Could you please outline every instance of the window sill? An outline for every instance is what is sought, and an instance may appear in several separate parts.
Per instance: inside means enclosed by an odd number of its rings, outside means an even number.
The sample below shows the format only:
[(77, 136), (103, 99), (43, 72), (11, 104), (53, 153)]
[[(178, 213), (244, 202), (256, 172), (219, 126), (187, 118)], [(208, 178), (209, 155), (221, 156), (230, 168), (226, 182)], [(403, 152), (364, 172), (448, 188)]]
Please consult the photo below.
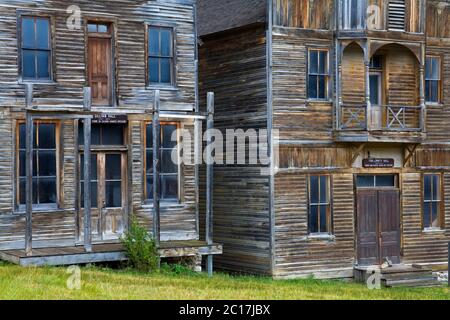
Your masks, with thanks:
[(53, 86), (57, 85), (58, 83), (54, 81), (50, 80), (46, 81), (32, 80), (19, 80), (18, 83), (20, 85), (30, 84), (35, 85)]
[[(178, 202), (162, 201), (160, 203), (160, 208), (165, 209), (182, 209), (187, 207), (187, 205)], [(153, 203), (151, 202), (144, 202), (142, 206), (143, 209), (153, 209)]]
[[(59, 213), (72, 212), (76, 209), (66, 209), (55, 207), (50, 206), (48, 207), (34, 207), (32, 211), (34, 215), (35, 214), (50, 214)], [(22, 207), (20, 207), (14, 211), (14, 215), (22, 216), (26, 215), (26, 208), (21, 206)]]
[(326, 234), (311, 234), (307, 236), (307, 240), (310, 241), (326, 241), (331, 242), (335, 241), (336, 237), (334, 235)]
[(328, 99), (307, 99), (306, 102), (306, 104), (332, 104), (333, 102), (332, 100)]
[(442, 107), (445, 106), (441, 103), (435, 102), (426, 102), (426, 107)]
[(439, 228), (425, 228), (423, 231), (423, 233), (428, 234), (435, 234), (433, 233), (438, 234), (445, 233), (446, 231), (445, 229)]
[(153, 90), (170, 91), (179, 91), (179, 90), (176, 86), (170, 85), (159, 85), (153, 84), (155, 85), (150, 85), (146, 86), (146, 89), (149, 90)]

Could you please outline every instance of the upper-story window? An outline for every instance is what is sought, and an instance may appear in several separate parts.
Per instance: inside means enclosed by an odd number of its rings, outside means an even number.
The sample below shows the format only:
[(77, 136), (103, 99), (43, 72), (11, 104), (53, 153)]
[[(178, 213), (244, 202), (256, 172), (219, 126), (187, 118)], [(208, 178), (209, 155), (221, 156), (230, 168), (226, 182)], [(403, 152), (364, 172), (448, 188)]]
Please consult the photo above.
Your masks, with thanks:
[(366, 0), (341, 0), (342, 20), (342, 29), (361, 29), (365, 28), (366, 22), (366, 9), (367, 7)]
[(391, 0), (389, 1), (388, 10), (388, 26), (389, 30), (392, 30), (405, 31), (406, 11), (406, 5), (405, 0)]
[(439, 103), (440, 99), (441, 74), (441, 61), (440, 57), (432, 57), (430, 56), (426, 58), (425, 75), (426, 73), (426, 85), (425, 90), (426, 102), (433, 103)]
[(21, 53), (22, 63), (21, 61), (22, 77), (25, 80), (51, 80), (51, 44), (50, 19), (43, 17), (37, 17), (23, 16), (21, 19)]
[(158, 27), (150, 26), (148, 30), (148, 73), (149, 83), (151, 84), (174, 85), (174, 33), (173, 28), (165, 27)]
[(329, 66), (328, 50), (324, 49), (315, 49), (309, 50), (308, 57), (308, 99), (321, 100), (329, 99), (328, 98)]

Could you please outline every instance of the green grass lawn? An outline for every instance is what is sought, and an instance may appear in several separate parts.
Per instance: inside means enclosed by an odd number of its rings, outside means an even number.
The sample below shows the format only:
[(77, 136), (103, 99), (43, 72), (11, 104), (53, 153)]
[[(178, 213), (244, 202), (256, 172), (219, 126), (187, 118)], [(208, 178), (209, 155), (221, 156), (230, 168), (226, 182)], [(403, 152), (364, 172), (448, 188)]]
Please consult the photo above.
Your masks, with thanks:
[(363, 285), (338, 281), (298, 280), (275, 281), (269, 278), (242, 276), (232, 276), (224, 274), (217, 274), (212, 279), (202, 274), (166, 272), (148, 275), (126, 270), (103, 269), (98, 267), (86, 267), (81, 269), (82, 288), (78, 290), (69, 290), (66, 284), (70, 274), (66, 273), (67, 268), (26, 268), (0, 263), (0, 299), (152, 299), (194, 299), (297, 299), (450, 299), (449, 288), (404, 289), (395, 289), (369, 290)]

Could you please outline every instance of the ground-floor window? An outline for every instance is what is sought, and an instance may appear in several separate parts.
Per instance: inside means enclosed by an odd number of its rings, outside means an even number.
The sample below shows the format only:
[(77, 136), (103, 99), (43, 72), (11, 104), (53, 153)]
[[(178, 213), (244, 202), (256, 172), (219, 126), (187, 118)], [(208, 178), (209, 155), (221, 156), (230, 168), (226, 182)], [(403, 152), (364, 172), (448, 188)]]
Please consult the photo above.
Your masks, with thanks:
[(323, 233), (332, 234), (331, 221), (331, 207), (330, 176), (326, 175), (311, 175), (308, 182), (309, 204), (309, 210), (308, 229), (310, 234), (325, 234)]
[[(172, 160), (172, 153), (177, 151), (178, 140), (172, 140), (172, 137), (177, 135), (178, 123), (161, 123), (161, 139), (160, 154), (161, 164), (160, 179), (161, 177), (160, 199), (168, 201), (177, 201), (179, 198), (179, 165)], [(146, 127), (145, 138), (146, 142), (145, 165), (145, 173), (146, 181), (145, 196), (146, 200), (153, 200), (153, 194), (153, 128), (151, 124), (147, 124)]]
[[(40, 122), (36, 121), (33, 127), (33, 171), (32, 178), (33, 190), (32, 199), (33, 205), (56, 205), (58, 200), (57, 192), (58, 164), (57, 154), (58, 138), (57, 132), (59, 124), (55, 123)], [(21, 122), (18, 126), (18, 182), (18, 205), (26, 205), (26, 124)]]
[(423, 174), (423, 225), (424, 229), (437, 228), (443, 228), (442, 207), (442, 181), (441, 174)]

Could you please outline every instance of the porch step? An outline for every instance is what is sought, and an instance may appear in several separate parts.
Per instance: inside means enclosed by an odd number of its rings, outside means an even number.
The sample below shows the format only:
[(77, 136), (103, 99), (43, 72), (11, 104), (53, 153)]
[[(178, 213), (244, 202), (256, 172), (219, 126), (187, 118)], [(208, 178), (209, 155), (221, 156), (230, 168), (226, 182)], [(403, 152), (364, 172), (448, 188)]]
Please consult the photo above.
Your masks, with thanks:
[[(375, 268), (375, 269), (379, 270), (381, 278), (381, 284), (385, 287), (389, 288), (402, 287), (433, 287), (442, 285), (433, 273), (431, 269), (417, 266), (396, 265), (385, 269)], [(373, 273), (374, 268), (360, 267), (355, 267), (355, 281), (364, 282), (372, 275), (371, 269)]]

